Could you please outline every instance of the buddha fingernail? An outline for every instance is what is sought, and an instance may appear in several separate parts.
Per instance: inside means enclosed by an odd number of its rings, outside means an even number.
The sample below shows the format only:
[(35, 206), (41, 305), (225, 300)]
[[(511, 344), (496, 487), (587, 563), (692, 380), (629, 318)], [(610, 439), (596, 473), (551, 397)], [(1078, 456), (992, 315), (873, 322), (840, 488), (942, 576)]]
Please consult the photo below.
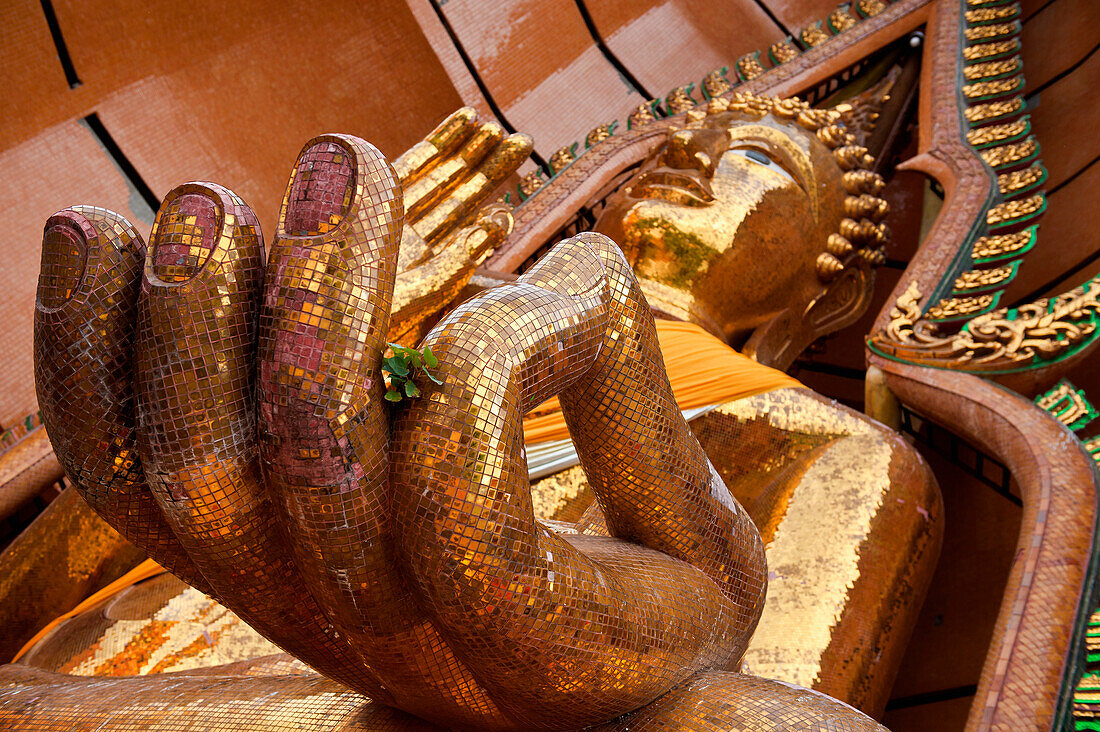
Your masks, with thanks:
[(216, 201), (199, 187), (190, 184), (173, 190), (166, 198), (156, 218), (151, 236), (149, 257), (151, 270), (159, 280), (165, 283), (179, 283), (189, 281), (199, 273), (207, 263), (218, 241), (223, 215), (223, 211)]
[(462, 107), (454, 112), (447, 118), (424, 139), (434, 145), (441, 152), (446, 152), (459, 144), (469, 133), (478, 118), (476, 110), (471, 107)]
[(70, 299), (84, 278), (88, 252), (88, 236), (95, 234), (84, 229), (91, 226), (84, 217), (68, 209), (55, 215), (48, 220), (43, 236), (41, 267), (38, 286), (38, 298), (41, 305), (47, 308), (56, 308)]

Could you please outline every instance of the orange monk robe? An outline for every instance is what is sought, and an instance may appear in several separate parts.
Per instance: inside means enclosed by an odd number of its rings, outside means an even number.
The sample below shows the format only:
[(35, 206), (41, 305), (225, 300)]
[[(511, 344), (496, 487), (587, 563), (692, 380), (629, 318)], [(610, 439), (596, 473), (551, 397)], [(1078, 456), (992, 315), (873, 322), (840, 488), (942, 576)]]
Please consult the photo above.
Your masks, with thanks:
[[(719, 404), (781, 388), (803, 386), (797, 380), (780, 371), (763, 365), (733, 349), (695, 324), (680, 321), (656, 320), (657, 333), (668, 376), (678, 405), (682, 411)], [(568, 438), (569, 434), (557, 398), (546, 402), (525, 416), (523, 423), (525, 443), (529, 445)]]

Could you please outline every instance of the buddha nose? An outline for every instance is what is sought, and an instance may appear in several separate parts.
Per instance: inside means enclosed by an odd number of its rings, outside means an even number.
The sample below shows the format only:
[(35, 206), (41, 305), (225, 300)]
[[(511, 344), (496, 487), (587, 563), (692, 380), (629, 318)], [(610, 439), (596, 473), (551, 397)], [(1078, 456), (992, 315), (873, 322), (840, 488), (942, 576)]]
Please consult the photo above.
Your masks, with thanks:
[(662, 156), (662, 163), (670, 168), (699, 170), (708, 178), (713, 176), (718, 162), (727, 145), (727, 136), (724, 130), (705, 128), (697, 129), (679, 129), (671, 131), (666, 148)]

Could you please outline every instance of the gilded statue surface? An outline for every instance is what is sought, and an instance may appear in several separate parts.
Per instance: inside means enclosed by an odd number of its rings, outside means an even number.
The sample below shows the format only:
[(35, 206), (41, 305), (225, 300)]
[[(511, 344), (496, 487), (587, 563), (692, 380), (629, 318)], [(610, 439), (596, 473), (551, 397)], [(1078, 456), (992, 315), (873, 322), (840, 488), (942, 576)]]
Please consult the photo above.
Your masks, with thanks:
[(788, 311), (827, 310), (822, 288), (845, 272), (858, 275), (860, 289), (870, 287), (872, 265), (879, 263), (889, 233), (885, 226), (886, 202), (878, 197), (884, 181), (868, 169), (871, 158), (839, 123), (839, 112), (813, 109), (800, 102), (736, 94), (731, 99), (715, 98), (682, 129), (671, 130), (667, 142), (643, 165), (635, 179), (610, 200), (594, 227), (620, 243), (654, 309), (670, 317), (695, 322), (730, 343), (744, 343), (754, 330)]
[[(535, 47), (544, 21), (508, 11), (508, 23), (469, 15), (473, 2), (392, 4), (344, 17), (326, 0), (302, 15), (233, 10), (196, 38), (187, 18), (159, 42), (168, 7), (82, 19), (80, 2), (61, 5), (49, 28), (64, 66), (63, 31), (75, 50), (58, 90), (50, 89), (34, 33), (14, 36), (7, 56), (34, 71), (10, 94), (8, 232), (9, 331), (27, 334), (8, 359), (3, 444), (30, 435), (0, 460), (0, 516), (62, 475), (70, 487), (0, 557), (0, 653), (17, 661), (0, 668), (0, 718), (22, 728), (748, 728), (868, 724), (806, 688), (903, 727), (942, 708), (914, 698), (945, 665), (978, 688), (940, 722), (997, 728), (1097, 717), (1093, 627), (1085, 629), (1095, 556), (1093, 404), (1061, 378), (1095, 347), (1095, 281), (1059, 293), (1034, 288), (1086, 245), (1080, 218), (1046, 207), (1092, 156), (1049, 154), (1062, 144), (1050, 102), (1080, 69), (1059, 74), (1021, 54), (1077, 5), (986, 0), (858, 0), (813, 23), (806, 3), (769, 3), (788, 36), (739, 45), (761, 25), (721, 16), (667, 24), (693, 4), (664, 3), (648, 12), (581, 3)], [(949, 525), (948, 551), (910, 643), (945, 524), (935, 480), (912, 446), (935, 450), (943, 428), (953, 452), (935, 460), (954, 517), (985, 503), (977, 482), (990, 484), (1017, 506)], [(48, 213), (75, 200), (106, 204), (143, 228), (99, 207), (74, 205), (47, 221), (38, 306), (32, 307), (36, 230)], [(37, 308), (41, 401), (58, 451), (51, 450), (32, 392), (30, 316)], [(358, 133), (387, 152), (391, 166), (358, 137), (329, 134), (306, 143), (277, 216), (287, 164), (303, 140), (325, 129)], [(945, 608), (968, 612), (967, 642), (937, 649), (959, 626), (937, 621)], [(395, 158), (448, 110), (465, 103), (492, 111), (500, 126), (463, 109)], [(121, 57), (144, 76), (115, 89), (102, 82)], [(898, 433), (803, 387), (793, 376), (866, 410)], [(871, 326), (874, 278), (889, 285), (905, 269)], [(1061, 254), (1033, 266), (1021, 259), (1045, 240)], [(956, 438), (979, 450), (975, 470), (953, 451)], [(120, 23), (123, 32), (104, 45), (95, 27)], [(369, 49), (376, 29), (401, 40)], [(668, 86), (714, 67), (697, 85)], [(991, 542), (997, 558), (970, 560)]]
[[(335, 136), (307, 143), (292, 174), (259, 299), (264, 255), (256, 219), (238, 197), (214, 184), (186, 184), (169, 194), (154, 225), (148, 256), (138, 235), (110, 212), (90, 208), (61, 212), (48, 225), (37, 342), (41, 368), (51, 369), (56, 354), (91, 348), (76, 379), (43, 372), (40, 397), (60, 456), (83, 493), (151, 553), (230, 607), (261, 633), (319, 670), (378, 701), (447, 725), (487, 727), (584, 727), (631, 711), (693, 677), (736, 667), (759, 616), (766, 582), (760, 533), (709, 462), (676, 408), (663, 370), (648, 305), (620, 249), (596, 234), (563, 243), (515, 283), (488, 290), (448, 315), (426, 337), (439, 359), (442, 385), (391, 417), (382, 398), (380, 365), (402, 234), (402, 199), (396, 174), (373, 148), (356, 138)], [(533, 517), (518, 428), (522, 412), (558, 392), (611, 536), (559, 535)], [(735, 717), (793, 713), (766, 684), (758, 695), (743, 690)], [(848, 718), (852, 730), (874, 725), (821, 699), (807, 707)], [(109, 327), (91, 342), (78, 325), (88, 317)], [(253, 357), (258, 364), (255, 410), (250, 383)], [(105, 453), (87, 449), (90, 442), (114, 446)], [(74, 256), (94, 263), (78, 274)], [(563, 688), (557, 668), (568, 668), (569, 685)], [(113, 508), (135, 500), (140, 510)], [(132, 341), (133, 365), (123, 363)]]
[[(624, 246), (594, 233), (563, 242), (520, 279), (484, 291), (443, 317), (424, 338), (441, 365), (420, 399), (387, 408), (380, 364), (387, 339), (411, 341), (455, 298), (479, 261), (511, 231), (508, 206), (484, 202), (526, 155), (531, 143), (461, 109), (391, 167), (367, 142), (329, 135), (309, 142), (294, 167), (269, 255), (254, 215), (233, 193), (211, 183), (189, 183), (169, 193), (154, 225), (148, 252), (134, 227), (108, 211), (83, 206), (58, 213), (46, 226), (37, 331), (40, 397), (59, 458), (91, 506), (176, 575), (224, 605), (279, 648), (372, 700), (360, 703), (386, 721), (385, 705), (445, 726), (488, 728), (579, 728), (623, 715), (693, 726), (688, 708), (707, 698), (725, 724), (783, 720), (790, 729), (816, 729), (832, 718), (846, 729), (874, 729), (874, 722), (813, 693), (789, 688), (730, 672), (745, 664), (876, 707), (902, 646), (893, 639), (884, 670), (852, 661), (863, 655), (842, 618), (864, 608), (849, 589), (906, 578), (892, 615), (913, 613), (938, 547), (937, 499), (931, 478), (905, 481), (907, 450), (883, 431), (790, 389), (721, 407), (706, 417), (716, 469), (676, 407), (649, 311), (695, 323), (726, 341), (742, 342), (786, 310), (857, 308), (884, 238), (881, 179), (865, 170), (870, 159), (828, 112), (761, 97), (717, 102), (670, 136), (596, 222)], [(576, 527), (538, 520), (533, 509), (520, 427), (522, 414), (558, 393), (594, 503)], [(833, 518), (859, 535), (851, 549), (833, 545), (817, 560), (803, 533), (826, 505), (831, 462), (866, 459), (871, 450), (881, 473), (849, 476), (865, 493)], [(762, 461), (730, 437), (800, 429), (811, 443)], [(893, 569), (859, 565), (860, 546), (879, 545), (887, 528), (910, 550)], [(751, 638), (766, 604), (765, 542), (780, 561), (764, 631), (754, 652)], [(26, 662), (46, 665), (66, 646), (63, 633), (30, 650)], [(913, 492), (916, 511), (884, 521), (886, 498)], [(808, 623), (824, 635), (790, 650), (790, 623)], [(125, 691), (151, 703), (162, 691), (154, 673)], [(264, 648), (237, 635), (202, 665), (234, 658), (233, 647)], [(254, 672), (278, 677), (285, 664), (239, 657)], [(797, 566), (824, 559), (838, 568), (803, 576)], [(276, 695), (290, 703), (307, 693), (297, 681)], [(812, 610), (787, 590), (815, 586)], [(861, 285), (828, 296), (849, 270)], [(144, 700), (129, 709), (133, 720), (147, 719)], [(80, 322), (105, 323), (90, 341)], [(757, 420), (783, 404), (790, 416)], [(877, 672), (877, 692), (858, 691)]]

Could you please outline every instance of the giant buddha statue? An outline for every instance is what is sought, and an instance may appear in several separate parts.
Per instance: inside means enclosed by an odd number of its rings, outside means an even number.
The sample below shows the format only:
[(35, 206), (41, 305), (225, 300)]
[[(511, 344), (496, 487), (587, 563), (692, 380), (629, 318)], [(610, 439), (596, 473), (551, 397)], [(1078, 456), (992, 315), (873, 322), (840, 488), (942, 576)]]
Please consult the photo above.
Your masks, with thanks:
[[(138, 231), (116, 214), (86, 206), (65, 210), (46, 222), (36, 330), (39, 394), (51, 439), (66, 471), (94, 510), (192, 589), (155, 580), (122, 591), (139, 625), (182, 598), (205, 592), (305, 667), (243, 630), (207, 642), (221, 651), (189, 666), (145, 665), (148, 676), (95, 682), (53, 672), (109, 673), (115, 623), (93, 610), (60, 623), (2, 672), (11, 690), (0, 717), (30, 728), (70, 728), (74, 717), (105, 728), (171, 726), (180, 714), (205, 714), (240, 729), (265, 709), (262, 725), (326, 714), (349, 729), (384, 729), (430, 723), (468, 728), (876, 729), (870, 718), (816, 693), (748, 673), (821, 690), (874, 714), (880, 713), (938, 552), (941, 519), (936, 484), (918, 456), (895, 434), (751, 359), (784, 365), (815, 336), (853, 320), (864, 309), (886, 233), (880, 179), (868, 170), (869, 157), (831, 112), (792, 102), (737, 94), (690, 113), (605, 206), (594, 233), (565, 240), (520, 277), (451, 304), (485, 254), (508, 237), (511, 213), (487, 197), (523, 160), (531, 144), (461, 110), (391, 166), (368, 143), (334, 134), (308, 142), (294, 166), (268, 260), (256, 216), (232, 191), (194, 182), (171, 191), (156, 218), (147, 253)], [(569, 483), (595, 498), (579, 521), (564, 523), (532, 503), (524, 413), (555, 423), (555, 394), (582, 469), (544, 479), (543, 491)], [(703, 413), (688, 426), (664, 365), (677, 355), (662, 347), (676, 328), (726, 368), (703, 383)], [(423, 332), (436, 366), (403, 403), (387, 407), (382, 363), (387, 342)]]
[[(854, 144), (854, 137), (834, 122), (839, 113), (811, 109), (797, 101), (738, 95), (732, 100), (716, 97), (683, 128), (675, 127), (630, 181), (608, 202), (595, 227), (620, 242), (652, 307), (667, 317), (693, 322), (731, 344), (744, 344), (755, 331), (779, 318), (785, 324), (809, 316), (819, 318), (829, 283), (839, 279), (860, 294), (869, 286), (870, 265), (879, 259), (888, 234), (881, 222), (886, 212), (886, 202), (878, 197), (883, 181), (868, 170), (867, 150)], [(864, 303), (857, 301), (832, 306), (858, 312)], [(840, 275), (846, 272), (858, 278), (854, 288)]]

